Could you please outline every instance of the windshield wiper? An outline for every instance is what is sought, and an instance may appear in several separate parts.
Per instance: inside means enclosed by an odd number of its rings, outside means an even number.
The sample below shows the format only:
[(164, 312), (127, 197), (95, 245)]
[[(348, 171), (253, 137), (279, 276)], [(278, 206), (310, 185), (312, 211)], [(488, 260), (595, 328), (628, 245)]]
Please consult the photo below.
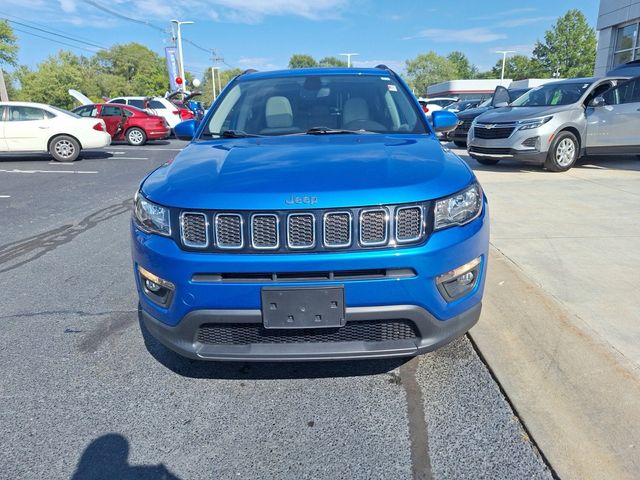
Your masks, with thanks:
[(327, 127), (317, 126), (319, 127), (314, 127), (306, 130), (305, 134), (313, 135), (334, 134), (352, 134), (373, 133), (366, 130), (355, 130), (339, 129), (335, 129)]
[(225, 130), (221, 132), (212, 132), (207, 134), (210, 136), (219, 136), (223, 138), (240, 138), (257, 137), (261, 137), (261, 135), (254, 134), (250, 134), (243, 131), (237, 130)]

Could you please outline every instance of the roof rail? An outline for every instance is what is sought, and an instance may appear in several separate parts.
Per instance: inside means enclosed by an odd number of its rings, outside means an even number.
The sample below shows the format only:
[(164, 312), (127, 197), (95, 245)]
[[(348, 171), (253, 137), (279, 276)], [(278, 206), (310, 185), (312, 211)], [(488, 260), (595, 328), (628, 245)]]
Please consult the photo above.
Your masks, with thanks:
[(391, 71), (391, 69), (387, 66), (383, 64), (380, 64), (374, 67), (376, 69), (381, 69)]
[(245, 70), (237, 76), (241, 76), (247, 74), (256, 73), (259, 71), (255, 69), (249, 69)]

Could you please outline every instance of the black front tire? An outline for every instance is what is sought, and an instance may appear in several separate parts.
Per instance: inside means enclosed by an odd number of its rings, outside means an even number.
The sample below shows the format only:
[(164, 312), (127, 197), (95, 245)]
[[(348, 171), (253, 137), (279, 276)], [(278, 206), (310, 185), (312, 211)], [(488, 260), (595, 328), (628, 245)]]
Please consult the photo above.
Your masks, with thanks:
[(544, 165), (547, 170), (554, 172), (561, 172), (566, 171), (573, 167), (578, 159), (580, 146), (578, 140), (574, 134), (568, 131), (561, 131), (554, 139), (549, 149)]
[(59, 135), (52, 139), (49, 144), (49, 153), (57, 162), (72, 162), (76, 160), (80, 154), (81, 148), (79, 142), (72, 137), (65, 135)]
[(453, 142), (457, 147), (462, 148), (466, 148), (467, 146), (467, 145), (466, 141), (453, 141)]
[(479, 157), (472, 155), (470, 156), (479, 163), (487, 166), (496, 165), (501, 160), (497, 159), (493, 159), (484, 157)]

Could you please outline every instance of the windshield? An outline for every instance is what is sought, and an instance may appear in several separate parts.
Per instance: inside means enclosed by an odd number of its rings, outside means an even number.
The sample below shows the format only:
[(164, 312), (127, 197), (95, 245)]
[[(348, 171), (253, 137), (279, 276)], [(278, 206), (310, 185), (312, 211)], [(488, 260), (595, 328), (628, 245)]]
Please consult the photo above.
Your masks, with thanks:
[(567, 83), (547, 84), (536, 88), (526, 93), (511, 103), (511, 106), (518, 107), (544, 106), (567, 105), (575, 103), (579, 100), (592, 83), (590, 82), (580, 82), (576, 83)]
[(401, 85), (391, 75), (317, 75), (271, 78), (240, 81), (230, 88), (209, 119), (202, 136), (215, 137), (229, 131), (245, 135), (281, 135), (300, 134), (320, 127), (333, 130), (365, 131), (379, 133), (426, 133), (423, 117), (413, 100)]
[(82, 118), (81, 116), (73, 112), (54, 106), (48, 106), (51, 108), (61, 113), (71, 116), (75, 118)]
[(487, 107), (491, 105), (492, 101), (492, 97), (490, 97), (478, 105), (478, 108)]

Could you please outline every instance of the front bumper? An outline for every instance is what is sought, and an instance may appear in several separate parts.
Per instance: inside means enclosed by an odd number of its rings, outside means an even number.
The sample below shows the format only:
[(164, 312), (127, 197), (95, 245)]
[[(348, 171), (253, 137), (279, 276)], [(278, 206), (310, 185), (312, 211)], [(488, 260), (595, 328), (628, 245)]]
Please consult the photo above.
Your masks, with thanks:
[(262, 315), (260, 310), (195, 310), (186, 315), (176, 327), (169, 326), (154, 318), (148, 312), (142, 311), (142, 321), (150, 333), (165, 346), (185, 357), (204, 360), (267, 361), (340, 360), (357, 358), (362, 359), (388, 358), (413, 356), (435, 350), (467, 332), (479, 319), (482, 304), (477, 304), (469, 310), (444, 322), (438, 320), (421, 307), (410, 305), (364, 307), (346, 308), (347, 325), (354, 323), (375, 320), (382, 321), (402, 318), (412, 321), (419, 332), (419, 337), (415, 339), (393, 340), (372, 342), (368, 341), (325, 342), (313, 341), (294, 343), (259, 343), (239, 345), (224, 345), (203, 343), (198, 337), (198, 331), (201, 326), (211, 324), (262, 325)]
[[(342, 252), (269, 254), (190, 252), (181, 250), (171, 238), (145, 234), (132, 225), (132, 253), (135, 272), (141, 267), (176, 286), (169, 305), (162, 306), (152, 301), (142, 288), (140, 274), (135, 275), (144, 323), (151, 334), (168, 347), (187, 357), (215, 360), (299, 360), (391, 357), (416, 355), (436, 348), (465, 333), (478, 319), (485, 278), (489, 233), (489, 219), (486, 201), (483, 212), (479, 218), (462, 227), (454, 227), (433, 233), (424, 244), (411, 247)], [(384, 331), (392, 334), (369, 337), (332, 337), (321, 339), (312, 332), (309, 341), (278, 340), (272, 343), (267, 342), (255, 331), (262, 328), (261, 292), (264, 287), (324, 287), (343, 286), (347, 325), (361, 326), (366, 322), (374, 329), (379, 327), (376, 321), (389, 323)], [(373, 269), (412, 270), (414, 275), (399, 277), (307, 281), (221, 280), (217, 274), (229, 274), (286, 273), (333, 271), (364, 271)], [(459, 299), (447, 303), (438, 289), (435, 278), (480, 256), (481, 264), (473, 289)], [(199, 341), (198, 332), (205, 323), (229, 327), (251, 324), (255, 341), (240, 345), (233, 341)], [(394, 320), (409, 322), (415, 327), (416, 335), (396, 336)]]

